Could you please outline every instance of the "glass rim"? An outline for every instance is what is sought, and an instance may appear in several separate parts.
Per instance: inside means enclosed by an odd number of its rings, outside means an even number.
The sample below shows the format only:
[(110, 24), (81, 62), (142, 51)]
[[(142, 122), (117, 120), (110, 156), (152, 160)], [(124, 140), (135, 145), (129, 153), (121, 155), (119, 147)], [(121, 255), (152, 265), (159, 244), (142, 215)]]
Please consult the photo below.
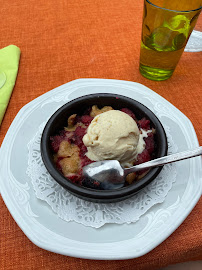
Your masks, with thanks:
[(154, 4), (150, 1), (148, 0), (144, 0), (153, 6), (158, 8), (161, 9), (174, 12), (188, 12), (186, 13), (190, 12), (197, 11), (201, 9), (202, 9), (202, 6), (199, 7), (199, 8), (191, 10), (181, 10), (177, 11), (179, 10), (174, 10), (166, 8), (161, 7)]

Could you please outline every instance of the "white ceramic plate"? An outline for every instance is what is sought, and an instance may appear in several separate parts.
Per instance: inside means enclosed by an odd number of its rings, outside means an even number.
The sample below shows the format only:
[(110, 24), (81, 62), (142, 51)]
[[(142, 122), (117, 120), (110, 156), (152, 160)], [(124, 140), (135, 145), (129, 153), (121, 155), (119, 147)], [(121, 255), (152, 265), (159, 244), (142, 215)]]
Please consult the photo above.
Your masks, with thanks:
[(79, 79), (61, 86), (37, 98), (22, 108), (11, 125), (2, 144), (0, 155), (0, 188), (1, 194), (10, 212), (17, 223), (30, 240), (39, 247), (57, 253), (76, 257), (92, 259), (127, 259), (141, 256), (152, 250), (167, 238), (183, 221), (188, 215), (196, 204), (200, 197), (202, 188), (201, 182), (202, 168), (201, 158), (199, 157), (183, 161), (177, 163), (177, 179), (164, 202), (153, 207), (135, 223), (121, 225), (109, 224), (97, 229), (84, 226), (75, 222), (65, 222), (56, 215), (45, 202), (37, 199), (30, 180), (26, 173), (27, 165), (27, 145), (37, 131), (39, 126), (43, 122), (62, 105), (68, 101), (83, 95), (94, 93), (116, 93), (130, 97), (139, 101), (155, 112), (163, 125), (169, 126), (172, 137), (178, 147), (178, 151), (181, 151), (198, 147), (198, 141), (193, 127), (190, 121), (177, 109), (167, 101), (153, 91), (138, 83), (114, 80), (94, 79)]

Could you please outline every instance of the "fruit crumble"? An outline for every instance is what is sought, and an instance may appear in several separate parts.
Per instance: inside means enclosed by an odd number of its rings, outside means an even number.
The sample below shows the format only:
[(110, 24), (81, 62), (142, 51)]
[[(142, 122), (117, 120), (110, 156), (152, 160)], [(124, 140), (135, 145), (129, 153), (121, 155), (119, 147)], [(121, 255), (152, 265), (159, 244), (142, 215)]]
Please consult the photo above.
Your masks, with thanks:
[[(95, 161), (88, 158), (86, 154), (88, 150), (86, 146), (84, 145), (83, 138), (86, 133), (89, 126), (94, 118), (102, 113), (107, 112), (113, 110), (113, 108), (109, 106), (105, 106), (99, 109), (97, 105), (93, 105), (91, 108), (87, 109), (83, 115), (73, 114), (67, 119), (67, 126), (56, 135), (51, 137), (50, 139), (53, 152), (54, 161), (58, 169), (63, 175), (74, 183), (87, 187), (98, 189), (102, 189), (100, 183), (90, 183), (85, 179), (82, 178), (82, 168), (87, 165)], [(133, 118), (136, 123), (144, 146), (142, 152), (138, 153), (135, 159), (124, 165), (125, 166), (131, 166), (143, 163), (150, 160), (154, 158), (155, 148), (155, 141), (154, 139), (155, 131), (150, 125), (150, 120), (143, 118), (138, 120), (133, 112), (127, 108), (123, 108), (119, 111), (123, 112)], [(125, 185), (126, 186), (132, 183), (136, 180), (141, 179), (149, 170), (129, 174), (126, 178)]]

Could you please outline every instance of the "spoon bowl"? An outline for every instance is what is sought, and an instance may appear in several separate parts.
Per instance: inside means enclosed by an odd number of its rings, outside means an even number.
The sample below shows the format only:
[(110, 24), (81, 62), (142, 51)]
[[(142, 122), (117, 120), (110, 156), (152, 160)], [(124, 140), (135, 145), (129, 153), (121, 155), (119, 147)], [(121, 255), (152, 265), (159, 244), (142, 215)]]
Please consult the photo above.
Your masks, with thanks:
[(103, 161), (100, 161), (92, 163), (84, 167), (83, 168), (83, 174), (84, 178), (88, 180), (87, 185), (93, 185), (93, 183), (97, 183), (100, 187), (102, 189), (117, 189), (123, 187), (125, 182), (125, 177), (124, 170), (120, 164), (119, 161), (115, 160), (107, 160)]

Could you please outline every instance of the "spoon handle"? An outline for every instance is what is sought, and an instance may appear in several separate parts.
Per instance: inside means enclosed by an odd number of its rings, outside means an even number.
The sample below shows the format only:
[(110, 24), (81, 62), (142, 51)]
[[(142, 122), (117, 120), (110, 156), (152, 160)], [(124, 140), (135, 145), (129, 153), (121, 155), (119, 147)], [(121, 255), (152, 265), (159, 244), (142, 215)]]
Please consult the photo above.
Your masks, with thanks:
[(125, 175), (130, 174), (128, 173), (139, 171), (143, 169), (146, 169), (154, 167), (162, 166), (166, 164), (182, 160), (202, 155), (202, 146), (194, 150), (190, 150), (174, 154), (166, 156), (149, 161), (129, 168), (125, 168), (124, 171)]

